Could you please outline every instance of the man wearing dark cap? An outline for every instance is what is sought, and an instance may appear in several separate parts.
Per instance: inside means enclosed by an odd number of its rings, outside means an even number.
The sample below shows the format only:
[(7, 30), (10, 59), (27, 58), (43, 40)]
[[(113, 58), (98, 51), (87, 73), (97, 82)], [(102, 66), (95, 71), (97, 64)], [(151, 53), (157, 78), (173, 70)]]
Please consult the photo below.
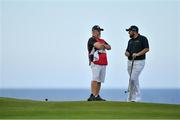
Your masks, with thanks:
[(107, 63), (108, 65), (106, 50), (110, 50), (111, 48), (111, 47), (105, 40), (100, 38), (101, 36), (101, 31), (103, 31), (104, 30), (97, 25), (94, 25), (92, 29), (92, 36), (88, 41), (87, 48), (88, 46), (89, 60), (89, 64), (91, 67), (92, 73), (91, 90), (91, 94), (89, 98), (88, 97), (88, 101), (106, 101), (100, 97), (99, 92), (100, 94), (101, 83), (103, 83), (105, 79), (106, 69)]
[(139, 80), (139, 76), (144, 67), (145, 64), (146, 54), (149, 50), (149, 45), (148, 41), (146, 37), (139, 34), (139, 30), (137, 26), (132, 26), (129, 28), (125, 30), (128, 31), (130, 39), (128, 43), (128, 45), (125, 54), (128, 58), (128, 72), (130, 76), (129, 83), (128, 92), (128, 94), (129, 92), (127, 101), (132, 102), (136, 102), (140, 101), (140, 95)]

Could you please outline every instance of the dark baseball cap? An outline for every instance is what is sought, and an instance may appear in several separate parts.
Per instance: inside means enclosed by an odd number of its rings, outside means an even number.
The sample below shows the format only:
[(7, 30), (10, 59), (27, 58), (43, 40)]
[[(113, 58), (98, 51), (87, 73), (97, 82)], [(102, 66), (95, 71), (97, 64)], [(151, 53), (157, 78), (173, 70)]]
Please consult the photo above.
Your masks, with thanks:
[(104, 29), (102, 27), (101, 29), (99, 25), (96, 25), (92, 27), (92, 31), (95, 30), (100, 31), (104, 31)]
[(138, 32), (139, 30), (139, 28), (137, 26), (133, 25), (131, 26), (129, 26), (131, 27), (125, 30), (128, 31), (133, 31)]

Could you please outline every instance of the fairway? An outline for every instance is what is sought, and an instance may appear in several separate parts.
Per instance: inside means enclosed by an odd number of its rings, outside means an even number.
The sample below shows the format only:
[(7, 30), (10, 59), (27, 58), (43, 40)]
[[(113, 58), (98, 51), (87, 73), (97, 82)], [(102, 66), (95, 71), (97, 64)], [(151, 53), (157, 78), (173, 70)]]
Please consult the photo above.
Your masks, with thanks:
[(5, 98), (0, 98), (0, 119), (15, 119), (13, 118), (20, 119), (28, 119), (32, 118), (37, 119), (59, 119), (57, 118), (66, 119), (121, 119), (141, 119), (139, 118), (146, 119), (180, 119), (180, 105), (159, 104), (145, 103), (138, 103), (116, 102), (88, 102), (84, 101), (70, 102), (52, 102), (38, 101), (24, 100)]

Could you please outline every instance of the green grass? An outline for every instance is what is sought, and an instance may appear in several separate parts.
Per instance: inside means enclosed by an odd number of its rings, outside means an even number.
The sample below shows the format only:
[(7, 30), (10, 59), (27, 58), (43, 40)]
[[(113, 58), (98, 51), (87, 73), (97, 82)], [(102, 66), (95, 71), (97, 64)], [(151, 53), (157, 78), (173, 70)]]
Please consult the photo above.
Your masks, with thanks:
[(38, 119), (60, 119), (58, 118), (65, 119), (121, 119), (141, 119), (139, 118), (146, 119), (180, 119), (180, 105), (161, 104), (143, 103), (138, 103), (116, 102), (88, 102), (84, 101), (70, 102), (52, 102), (38, 101), (24, 100), (5, 98), (0, 98), (0, 119), (29, 119), (33, 118)]

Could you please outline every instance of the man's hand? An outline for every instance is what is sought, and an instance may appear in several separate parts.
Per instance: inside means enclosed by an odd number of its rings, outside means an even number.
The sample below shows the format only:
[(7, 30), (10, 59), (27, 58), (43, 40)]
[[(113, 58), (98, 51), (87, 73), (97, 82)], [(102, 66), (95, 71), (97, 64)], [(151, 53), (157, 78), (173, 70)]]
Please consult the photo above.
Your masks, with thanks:
[(110, 45), (104, 44), (105, 49), (110, 50), (111, 50), (111, 46)]
[(133, 53), (132, 57), (136, 58), (136, 57), (146, 54), (149, 50), (149, 48), (146, 48), (141, 51), (137, 53)]
[[(133, 52), (132, 57), (135, 58), (140, 55), (138, 53), (134, 53)], [(125, 53), (125, 56), (129, 57), (130, 55), (130, 54), (127, 50)]]
[(149, 48), (146, 48), (141, 51), (137, 53), (133, 53), (132, 57), (136, 58), (136, 57), (146, 54), (149, 50)]
[(125, 53), (126, 58), (127, 57), (131, 56), (130, 55), (130, 54), (127, 50)]
[(139, 54), (137, 53), (133, 53), (132, 57), (135, 58), (139, 56)]

